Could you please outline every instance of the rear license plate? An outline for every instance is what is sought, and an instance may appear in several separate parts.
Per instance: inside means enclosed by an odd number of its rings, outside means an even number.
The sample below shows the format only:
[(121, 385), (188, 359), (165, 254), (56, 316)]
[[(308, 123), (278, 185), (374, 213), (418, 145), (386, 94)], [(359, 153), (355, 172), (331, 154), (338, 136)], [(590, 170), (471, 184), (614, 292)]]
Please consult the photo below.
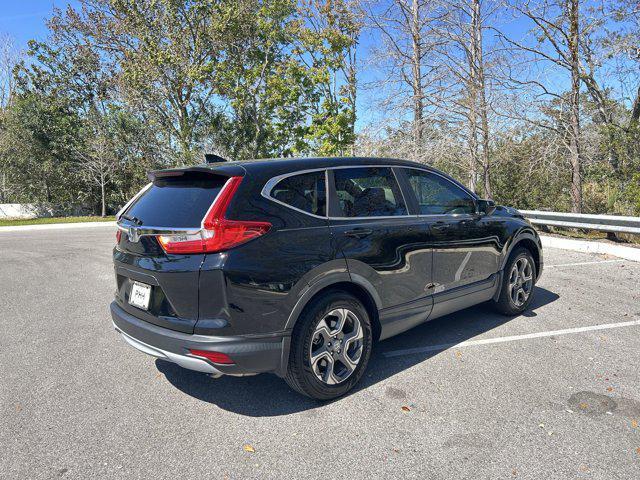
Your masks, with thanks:
[(129, 298), (129, 304), (144, 310), (148, 310), (151, 294), (151, 286), (141, 283), (133, 281)]

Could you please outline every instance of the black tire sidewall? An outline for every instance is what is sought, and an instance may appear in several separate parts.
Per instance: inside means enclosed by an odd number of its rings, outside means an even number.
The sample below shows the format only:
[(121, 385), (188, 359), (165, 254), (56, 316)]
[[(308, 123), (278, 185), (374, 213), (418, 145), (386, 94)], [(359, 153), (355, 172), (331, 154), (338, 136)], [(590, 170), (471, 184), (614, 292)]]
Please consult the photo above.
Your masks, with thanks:
[[(290, 368), (297, 378), (295, 379), (302, 393), (314, 398), (324, 400), (335, 398), (345, 394), (357, 384), (366, 369), (372, 351), (372, 330), (369, 315), (361, 302), (351, 295), (340, 292), (330, 292), (316, 301), (304, 312), (294, 330), (292, 341), (292, 353), (290, 357)], [(327, 385), (317, 378), (311, 367), (308, 353), (315, 328), (328, 312), (337, 308), (346, 308), (355, 313), (361, 323), (363, 331), (363, 352), (359, 363), (355, 370), (347, 380), (337, 385)]]
[[(498, 303), (505, 314), (516, 315), (525, 311), (529, 306), (533, 298), (534, 293), (536, 274), (537, 276), (536, 266), (533, 258), (530, 252), (525, 249), (520, 248), (513, 252), (513, 253), (503, 272), (503, 276), (500, 299)], [(509, 277), (514, 264), (521, 258), (526, 258), (531, 265), (533, 278), (532, 290), (526, 302), (520, 307), (516, 306), (512, 301), (509, 289)]]

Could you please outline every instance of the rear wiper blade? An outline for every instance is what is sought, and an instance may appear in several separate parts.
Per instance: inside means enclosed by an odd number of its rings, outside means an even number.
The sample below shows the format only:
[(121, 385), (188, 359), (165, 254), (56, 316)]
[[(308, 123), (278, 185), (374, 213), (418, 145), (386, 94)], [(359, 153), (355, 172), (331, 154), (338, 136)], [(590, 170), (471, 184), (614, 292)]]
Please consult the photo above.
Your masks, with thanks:
[(134, 216), (130, 216), (122, 213), (121, 218), (128, 220), (139, 226), (140, 226), (144, 223), (141, 220)]

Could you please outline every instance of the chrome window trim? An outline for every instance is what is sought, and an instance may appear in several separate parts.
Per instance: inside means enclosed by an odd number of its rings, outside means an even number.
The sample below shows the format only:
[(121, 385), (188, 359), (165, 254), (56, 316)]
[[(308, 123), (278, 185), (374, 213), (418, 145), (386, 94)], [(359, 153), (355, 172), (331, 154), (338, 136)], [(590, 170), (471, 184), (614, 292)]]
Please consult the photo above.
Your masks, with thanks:
[[(315, 218), (326, 220), (328, 218), (328, 208), (329, 204), (328, 199), (328, 168), (317, 168), (315, 169), (309, 169), (290, 172), (273, 177), (266, 182), (261, 191), (261, 195), (265, 198), (293, 210)], [(325, 216), (320, 216), (292, 206), (271, 196), (271, 192), (276, 185), (281, 181), (289, 177), (301, 175), (309, 173), (321, 172), (325, 171)]]
[[(415, 170), (426, 173), (436, 175), (453, 185), (462, 191), (466, 194), (473, 200), (475, 206), (477, 198), (471, 192), (452, 181), (444, 175), (432, 170), (423, 169), (418, 167), (411, 167), (401, 166), (400, 168)], [(453, 214), (449, 213), (437, 214), (423, 214), (419, 213), (417, 216), (420, 218), (439, 217), (452, 217), (456, 218), (465, 217), (474, 217), (478, 214), (476, 213), (459, 213)]]
[(174, 228), (170, 227), (148, 226), (125, 225), (118, 223), (117, 228), (123, 232), (127, 232), (131, 230), (135, 230), (139, 236), (161, 235), (184, 234), (195, 234), (200, 232), (201, 228), (193, 227), (195, 228)]
[[(261, 195), (265, 198), (269, 200), (282, 205), (293, 210), (315, 218), (329, 220), (361, 220), (384, 219), (413, 218), (419, 217), (416, 215), (410, 215), (407, 203), (394, 170), (396, 168), (407, 168), (396, 165), (344, 165), (342, 166), (334, 166), (321, 168), (300, 170), (294, 172), (290, 172), (273, 177), (267, 181), (261, 191)], [(403, 215), (387, 216), (344, 217), (328, 215), (329, 207), (329, 195), (328, 174), (329, 170), (346, 169), (351, 169), (353, 168), (390, 168), (400, 191), (407, 213)], [(305, 211), (292, 206), (273, 198), (270, 194), (273, 188), (280, 181), (291, 176), (321, 171), (325, 170), (325, 189), (327, 197), (325, 206), (326, 216), (319, 216)]]

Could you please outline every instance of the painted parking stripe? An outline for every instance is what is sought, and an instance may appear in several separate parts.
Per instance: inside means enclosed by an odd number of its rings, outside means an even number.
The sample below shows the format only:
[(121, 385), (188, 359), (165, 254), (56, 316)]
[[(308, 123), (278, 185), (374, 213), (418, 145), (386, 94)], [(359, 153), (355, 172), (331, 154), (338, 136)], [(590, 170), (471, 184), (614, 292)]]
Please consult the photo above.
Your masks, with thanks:
[(611, 263), (624, 262), (624, 259), (612, 259), (612, 260), (590, 261), (584, 262), (568, 263), (566, 264), (544, 265), (544, 268), (563, 267), (568, 266), (572, 266), (589, 265), (594, 264)]
[(6, 226), (0, 226), (0, 233), (7, 232), (38, 231), (58, 230), (69, 229), (94, 228), (101, 228), (108, 227), (113, 228), (117, 226), (116, 222), (110, 221), (101, 222), (100, 220), (96, 222), (59, 223), (26, 225)]
[(519, 335), (476, 340), (470, 340), (458, 343), (452, 343), (432, 345), (421, 347), (389, 351), (382, 353), (386, 357), (392, 357), (446, 350), (453, 347), (463, 347), (501, 343), (546, 337), (563, 335), (610, 329), (634, 326), (640, 326), (640, 319), (631, 321), (565, 329)]

